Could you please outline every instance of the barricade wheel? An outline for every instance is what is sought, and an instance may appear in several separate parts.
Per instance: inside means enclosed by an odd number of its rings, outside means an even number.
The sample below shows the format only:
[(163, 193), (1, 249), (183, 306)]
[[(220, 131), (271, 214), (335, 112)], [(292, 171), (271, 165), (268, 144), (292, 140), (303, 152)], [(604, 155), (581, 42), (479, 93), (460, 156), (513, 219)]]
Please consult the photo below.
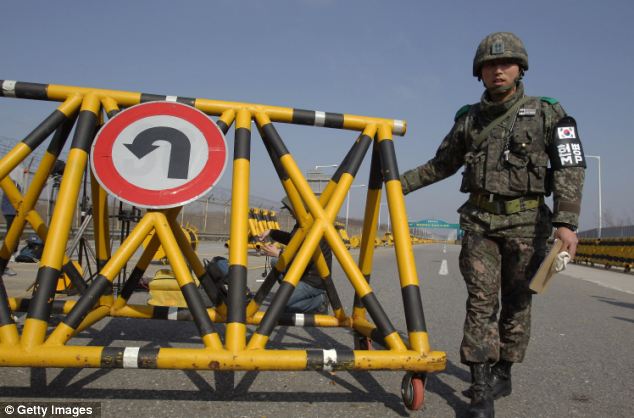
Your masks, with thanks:
[(401, 391), (403, 401), (407, 409), (414, 411), (420, 410), (423, 407), (425, 398), (425, 387), (426, 373), (419, 373), (409, 372), (405, 374), (402, 382)]
[(373, 350), (372, 339), (356, 332), (354, 334), (354, 349), (357, 350)]

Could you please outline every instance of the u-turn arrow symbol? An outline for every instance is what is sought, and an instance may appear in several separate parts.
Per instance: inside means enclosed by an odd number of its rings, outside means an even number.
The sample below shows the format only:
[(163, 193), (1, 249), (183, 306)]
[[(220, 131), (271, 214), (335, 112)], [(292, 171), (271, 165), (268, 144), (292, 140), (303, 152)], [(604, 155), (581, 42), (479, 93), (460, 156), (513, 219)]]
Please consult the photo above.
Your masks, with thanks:
[(153, 127), (140, 132), (133, 140), (131, 144), (123, 144), (140, 160), (159, 147), (153, 143), (162, 140), (170, 143), (170, 153), (168, 171), (167, 177), (174, 179), (188, 179), (189, 164), (191, 149), (191, 143), (189, 139), (183, 132), (171, 127)]

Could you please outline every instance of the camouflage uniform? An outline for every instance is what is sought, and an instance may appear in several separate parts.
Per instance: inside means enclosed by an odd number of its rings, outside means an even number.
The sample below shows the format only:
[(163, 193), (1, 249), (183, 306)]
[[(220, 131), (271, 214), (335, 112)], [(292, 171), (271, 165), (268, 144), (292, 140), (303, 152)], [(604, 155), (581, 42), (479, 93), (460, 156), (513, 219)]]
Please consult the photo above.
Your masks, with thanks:
[[(501, 359), (516, 363), (523, 360), (530, 334), (531, 293), (527, 284), (546, 254), (546, 242), (552, 231), (552, 226), (562, 224), (574, 230), (577, 226), (585, 167), (578, 166), (550, 170), (547, 163), (553, 164), (553, 136), (556, 125), (566, 114), (555, 99), (524, 96), (523, 84), (519, 81), (515, 94), (503, 103), (490, 102), (485, 91), (479, 103), (463, 107), (456, 115), (455, 124), (430, 161), (401, 175), (401, 182), (405, 194), (448, 177), (465, 165), (461, 191), (470, 194), (469, 200), (459, 208), (461, 228), (465, 231), (459, 265), (468, 289), (467, 310), (460, 353), (463, 363), (495, 362)], [(521, 101), (521, 105), (504, 119), (495, 123), (485, 138), (476, 138), (486, 127)], [(553, 213), (544, 203), (544, 196), (552, 192), (554, 201)], [(497, 319), (500, 303), (498, 296), (501, 291), (501, 310)]]

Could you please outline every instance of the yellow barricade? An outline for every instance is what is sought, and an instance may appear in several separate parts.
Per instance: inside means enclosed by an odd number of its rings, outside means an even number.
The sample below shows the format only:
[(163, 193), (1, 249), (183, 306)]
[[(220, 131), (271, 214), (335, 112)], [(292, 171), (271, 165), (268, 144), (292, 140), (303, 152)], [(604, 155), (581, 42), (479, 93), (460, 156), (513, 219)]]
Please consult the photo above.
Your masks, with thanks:
[[(45, 242), (33, 296), (29, 301), (7, 297), (3, 284), (0, 299), (0, 363), (4, 366), (102, 368), (122, 367), (188, 369), (247, 370), (407, 370), (402, 387), (403, 400), (409, 409), (422, 408), (426, 373), (444, 370), (446, 354), (430, 348), (392, 135), (405, 135), (406, 121), (265, 105), (82, 87), (0, 80), (0, 94), (5, 97), (62, 102), (52, 114), (0, 159), (1, 186), (19, 212), (0, 249), (0, 267), (5, 267), (27, 222)], [(64, 317), (60, 323), (51, 320), (58, 276), (73, 264), (65, 254), (73, 212), (76, 207), (94, 136), (105, 112), (108, 118), (115, 118), (120, 109), (151, 101), (180, 102), (217, 118), (215, 122), (224, 134), (234, 125), (235, 145), (233, 160), (228, 294), (212, 280), (176, 219), (181, 207), (147, 211), (114, 253), (111, 249), (106, 193), (91, 175), (94, 240), (99, 271), (89, 284), (73, 281), (81, 292), (80, 299), (55, 306)], [(137, 318), (172, 319), (171, 311), (151, 306), (134, 306), (127, 303), (159, 247), (164, 251), (187, 307), (187, 314), (172, 317), (193, 319), (200, 333), (200, 348), (162, 348), (147, 350), (131, 347), (79, 346), (67, 343), (79, 332), (111, 315)], [(253, 210), (256, 222), (252, 224), (248, 207), (251, 127), (254, 121), (301, 226), (250, 302), (243, 297), (246, 287), (248, 235), (271, 225), (260, 210)], [(297, 326), (337, 326), (350, 328), (356, 335), (352, 350), (273, 350), (266, 347), (274, 327), (290, 320), (282, 315), (284, 307), (310, 260), (314, 261), (324, 282), (334, 315), (297, 314), (289, 322)], [(273, 123), (279, 122), (356, 131), (358, 136), (325, 189), (316, 197)], [(377, 224), (383, 187), (388, 201), (405, 318), (407, 338), (394, 327), (369, 282), (377, 236)], [(358, 262), (354, 260), (334, 222), (368, 149), (373, 152)], [(76, 127), (50, 226), (33, 209), (49, 173), (76, 121)], [(343, 308), (318, 245), (322, 238), (328, 242), (356, 295), (350, 316)], [(29, 188), (22, 195), (7, 175), (51, 134), (55, 134)], [(142, 255), (117, 296), (112, 293), (112, 283), (151, 232)], [(259, 310), (282, 271), (286, 272), (267, 310)], [(12, 314), (25, 305), (28, 309), (23, 329), (19, 332)], [(213, 305), (207, 308), (195, 284), (197, 279)], [(218, 321), (227, 324), (222, 338), (215, 326)], [(256, 327), (247, 339), (247, 324)], [(371, 341), (385, 348), (371, 347)]]
[(586, 238), (580, 238), (575, 258), (575, 262), (580, 263), (584, 263), (592, 265), (597, 264), (603, 265), (607, 270), (614, 266), (624, 268), (625, 272), (629, 272), (634, 264), (634, 237), (627, 237), (625, 238), (604, 238), (600, 239)]

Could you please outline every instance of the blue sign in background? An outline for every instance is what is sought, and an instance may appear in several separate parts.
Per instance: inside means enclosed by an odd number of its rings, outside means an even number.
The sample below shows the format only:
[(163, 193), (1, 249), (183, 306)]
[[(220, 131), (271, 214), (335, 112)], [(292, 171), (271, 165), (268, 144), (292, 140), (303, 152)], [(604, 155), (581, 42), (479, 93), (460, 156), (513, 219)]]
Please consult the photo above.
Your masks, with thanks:
[(459, 224), (454, 224), (441, 220), (427, 219), (423, 219), (425, 220), (421, 220), (414, 222), (409, 222), (409, 228), (428, 228), (449, 229), (458, 229), (460, 228)]

